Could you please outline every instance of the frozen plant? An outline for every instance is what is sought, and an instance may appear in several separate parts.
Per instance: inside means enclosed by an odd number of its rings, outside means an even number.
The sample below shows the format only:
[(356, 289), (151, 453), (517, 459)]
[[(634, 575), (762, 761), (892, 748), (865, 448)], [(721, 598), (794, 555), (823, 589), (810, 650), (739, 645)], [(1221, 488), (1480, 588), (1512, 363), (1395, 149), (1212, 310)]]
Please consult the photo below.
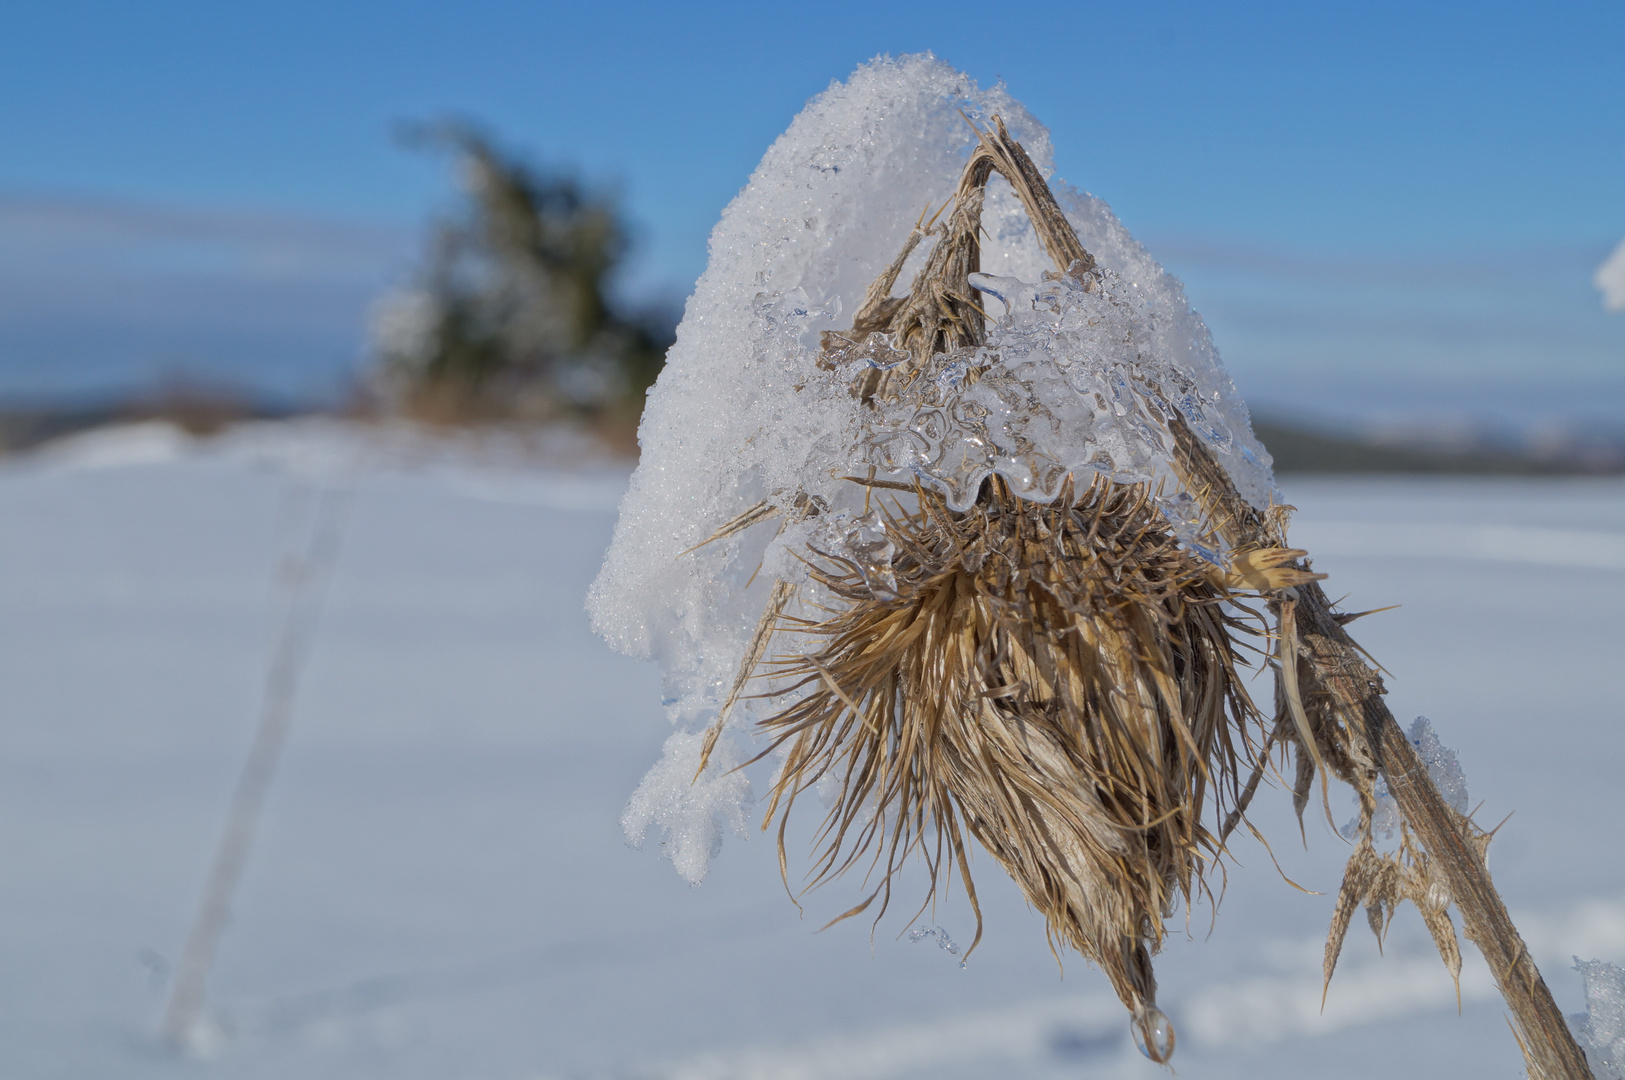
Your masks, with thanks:
[[(977, 137), (960, 115), (985, 123), (997, 112), (1043, 173), (1051, 169), (1048, 133), (1000, 86), (984, 90), (962, 73), (927, 55), (867, 64), (814, 99), (774, 145), (712, 233), (710, 264), (697, 284), (640, 426), (642, 456), (588, 604), (595, 629), (621, 652), (658, 661), (665, 677), (667, 714), (683, 729), (705, 728), (726, 702), (761, 612), (778, 581), (806, 582), (796, 540), (826, 547), (830, 522), (844, 511), (853, 522), (865, 515), (866, 492), (840, 478), (888, 452), (886, 421), (873, 422), (872, 439), (859, 446), (860, 407), (844, 383), (850, 369), (821, 371), (821, 331), (844, 328), (866, 299), (876, 266), (887, 266), (916, 231), (922, 208), (939, 206), (953, 194)], [(1177, 280), (1156, 264), (1099, 199), (1058, 182), (1052, 185), (1074, 229), (1118, 290), (1145, 315), (1134, 329), (1163, 366), (1202, 372), (1192, 399), (1230, 435), (1225, 460), (1256, 507), (1268, 507), (1273, 490), (1268, 457), (1252, 435), (1245, 408)], [(1044, 278), (1050, 260), (1011, 187), (996, 176), (984, 193), (981, 269), (1054, 289)], [(773, 529), (744, 530), (706, 545), (707, 537), (772, 495), (797, 492), (827, 508), (822, 520), (775, 537)], [(672, 793), (659, 824), (678, 827), (689, 806), (687, 786)], [(1033, 336), (1028, 325), (1050, 314), (1030, 309), (1009, 321), (1011, 344)], [(902, 285), (922, 266), (931, 244), (923, 235), (895, 280)], [(734, 722), (769, 715), (771, 707), (742, 698)], [(1068, 411), (1096, 407), (1070, 388), (1061, 399)], [(986, 469), (1015, 477), (1019, 467), (997, 455)], [(1138, 420), (1144, 412), (1125, 385), (1121, 402)], [(860, 346), (835, 361), (844, 365), (867, 364)], [(692, 813), (709, 820), (711, 800), (695, 798)], [(1072, 456), (1065, 438), (1049, 458)]]
[[(874, 64), (803, 113), (728, 214), (644, 423), (644, 455), (592, 602), (602, 630), (642, 634), (675, 616), (688, 623), (659, 643), (679, 720), (709, 721), (696, 768), (690, 735), (680, 734), (633, 800), (629, 835), (707, 836), (716, 818), (708, 762), (760, 664), (780, 676), (757, 719), (782, 755), (767, 814), (788, 813), (800, 791), (835, 776), (839, 785), (814, 882), (835, 876), (877, 843), (886, 855), (873, 900), (885, 911), (895, 870), (921, 850), (934, 887), (940, 870), (961, 876), (974, 906), (965, 845), (974, 839), (1015, 877), (1058, 937), (1100, 965), (1148, 1033), (1159, 1024), (1150, 956), (1162, 942), (1161, 915), (1203, 891), (1205, 868), (1223, 844), (1200, 823), (1208, 797), (1225, 804), (1257, 761), (1264, 733), (1235, 672), (1237, 620), (1221, 612), (1232, 588), (1293, 584), (1315, 575), (1281, 565), (1302, 553), (1269, 546), (1235, 564), (1182, 479), (1180, 438), (1195, 441), (1255, 513), (1269, 513), (1274, 485), (1238, 395), (1175, 281), (1150, 262), (1099, 202), (1066, 190), (1075, 225), (1003, 114), (1045, 142), (1013, 101), (978, 102), (963, 77), (926, 58)], [(901, 205), (941, 206), (887, 237)], [(682, 843), (674, 852), (691, 881), (704, 844)], [(806, 632), (780, 635), (777, 658), (765, 654), (781, 618)], [(944, 669), (937, 649), (962, 657)]]
[[(1365, 904), (1379, 935), (1397, 899), (1416, 900), (1448, 966), (1460, 970), (1450, 905), (1459, 903), (1512, 1007), (1539, 1075), (1580, 1077), (1583, 1062), (1487, 879), (1482, 833), (1446, 801), (1382, 701), (1383, 687), (1287, 534), (1287, 518), (1241, 401), (1177, 283), (1147, 257), (1100, 202), (1048, 179), (1048, 135), (1000, 88), (988, 92), (928, 56), (874, 61), (809, 104), (728, 209), (639, 433), (644, 452), (589, 604), (596, 628), (621, 650), (661, 661), (672, 720), (682, 725), (628, 813), (629, 832), (712, 839), (736, 730), (752, 727), (778, 761), (763, 820), (785, 822), (809, 788), (826, 804), (810, 885), (870, 867), (869, 894), (845, 914), (885, 914), (901, 867), (922, 863), (932, 892), (958, 876), (975, 909), (969, 846), (988, 852), (1045, 917), (1052, 942), (1074, 948), (1108, 975), (1147, 1057), (1168, 1061), (1175, 1032), (1158, 1007), (1152, 961), (1175, 911), (1209, 895), (1205, 879), (1256, 792), (1277, 743), (1295, 751), (1297, 808), (1334, 776), (1356, 788), (1362, 808), (1324, 964), (1329, 979), (1352, 911)], [(1250, 638), (1279, 674), (1274, 721), (1257, 710), (1237, 669)], [(1401, 852), (1379, 857), (1371, 845), (1381, 777), (1403, 816)], [(684, 842), (680, 868), (695, 881), (712, 843)]]

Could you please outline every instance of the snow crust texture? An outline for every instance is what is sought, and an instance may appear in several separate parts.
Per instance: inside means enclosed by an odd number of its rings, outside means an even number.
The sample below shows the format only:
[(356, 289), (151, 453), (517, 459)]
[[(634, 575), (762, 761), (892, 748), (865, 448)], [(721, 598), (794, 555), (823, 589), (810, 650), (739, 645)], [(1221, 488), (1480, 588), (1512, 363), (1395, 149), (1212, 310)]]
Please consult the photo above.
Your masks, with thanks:
[(704, 733), (677, 731), (667, 741), (661, 759), (645, 776), (623, 812), (622, 827), (630, 842), (640, 847), (652, 827), (663, 832), (662, 843), (677, 872), (692, 883), (698, 883), (704, 876), (710, 859), (719, 853), (725, 828), (742, 835), (745, 831), (744, 803), (751, 790), (744, 773), (734, 771), (737, 761), (729, 744), (721, 743), (704, 775), (699, 776)]
[[(848, 389), (857, 364), (883, 366), (898, 359), (885, 343), (820, 368), (820, 331), (847, 329), (873, 279), (895, 258), (914, 228), (951, 197), (977, 137), (964, 119), (986, 127), (997, 114), (1047, 177), (1053, 168), (1049, 135), (1001, 85), (988, 90), (929, 55), (876, 59), (813, 99), (769, 151), (712, 233), (708, 268), (697, 284), (639, 429), (642, 454), (588, 607), (595, 630), (620, 652), (660, 662), (669, 717), (685, 732), (699, 731), (721, 708), (775, 581), (805, 581), (800, 555), (809, 542), (853, 556), (878, 591), (888, 587), (890, 550), (876, 519), (864, 514), (864, 491), (843, 477), (868, 472), (921, 477), (963, 507), (986, 475), (996, 471), (1028, 498), (1052, 500), (1067, 472), (1102, 472), (1124, 480), (1166, 479), (1166, 418), (1176, 411), (1214, 448), (1244, 497), (1263, 508), (1274, 492), (1268, 457), (1252, 436), (1247, 412), (1179, 283), (1152, 260), (1101, 201), (1051, 178), (1051, 186), (1081, 240), (1104, 270), (1095, 291), (1058, 277), (1009, 185), (995, 176), (986, 193), (980, 288), (993, 323), (985, 348), (935, 361), (931, 384), (881, 414), (858, 404)], [(691, 783), (698, 745), (676, 738), (638, 792), (624, 822), (632, 841), (656, 829), (689, 881), (699, 881), (729, 797), (749, 797), (742, 780)], [(706, 543), (723, 526), (762, 501), (784, 508), (797, 497), (820, 508), (818, 516), (784, 529), (784, 518)], [(1164, 508), (1176, 528), (1194, 538), (1194, 508), (1169, 488)], [(906, 292), (932, 246), (928, 237), (906, 262), (895, 293)], [(730, 718), (735, 728), (752, 720), (760, 703), (746, 701)]]

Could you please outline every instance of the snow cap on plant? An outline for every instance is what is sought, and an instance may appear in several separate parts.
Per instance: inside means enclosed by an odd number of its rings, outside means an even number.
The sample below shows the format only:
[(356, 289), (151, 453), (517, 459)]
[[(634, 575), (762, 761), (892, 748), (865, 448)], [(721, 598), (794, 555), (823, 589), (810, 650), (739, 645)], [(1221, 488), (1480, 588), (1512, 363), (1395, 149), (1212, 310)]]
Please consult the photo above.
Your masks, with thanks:
[(704, 740), (674, 736), (668, 757), (688, 757), (691, 791), (662, 794), (677, 771), (669, 760), (640, 790), (628, 828), (663, 827), (675, 858), (691, 869), (715, 846), (725, 772), (704, 768), (723, 729), (753, 713), (783, 762), (767, 804), (770, 818), (826, 777), (838, 787), (814, 879), (834, 877), (874, 848), (886, 854), (876, 889), (849, 914), (889, 899), (892, 875), (911, 854), (962, 879), (974, 902), (968, 841), (992, 852), (1046, 918), (1053, 939), (1095, 960), (1150, 1031), (1156, 990), (1149, 957), (1163, 938), (1162, 918), (1197, 893), (1221, 842), (1202, 820), (1209, 799), (1234, 810), (1264, 735), (1238, 676), (1232, 589), (1294, 574), (1285, 551), (1234, 559), (1175, 469), (1173, 425), (1204, 440), (1262, 509), (1273, 485), (1242, 405), (1177, 284), (1149, 260), (1100, 202), (1062, 187), (1070, 218), (1010, 124), (1047, 156), (1043, 131), (998, 89), (988, 94), (929, 57), (875, 62), (810, 106), (727, 213), (643, 428), (645, 455), (592, 601), (599, 626), (621, 644), (662, 656), (678, 721), (708, 727)]
[[(930, 898), (957, 877), (975, 906), (971, 841), (995, 857), (1046, 920), (1052, 944), (1073, 947), (1104, 970), (1131, 1015), (1142, 1050), (1164, 1062), (1174, 1047), (1150, 965), (1168, 916), (1197, 897), (1279, 745), (1297, 747), (1300, 813), (1315, 775), (1337, 774), (1362, 794), (1361, 837), (1369, 838), (1377, 760), (1358, 717), (1381, 683), (1359, 658), (1297, 549), (1289, 549), (1268, 463), (1205, 329), (1180, 291), (1098, 200), (1048, 180), (1048, 136), (1001, 88), (986, 91), (929, 56), (877, 60), (814, 100), (773, 147), (711, 237), (712, 263), (698, 284), (639, 431), (644, 452), (589, 604), (598, 630), (624, 651), (661, 660), (676, 732), (623, 821), (635, 842), (653, 828), (696, 881), (743, 793), (731, 733), (754, 730), (780, 764), (767, 793), (764, 829), (777, 819), (782, 868), (786, 820), (810, 787), (827, 800), (810, 883), (858, 870), (871, 884), (843, 917), (887, 909), (896, 875), (911, 860), (926, 868)], [(1236, 670), (1246, 652), (1273, 657), (1280, 676), (1273, 720), (1254, 707)], [(1339, 915), (1365, 898), (1370, 857), (1351, 869)], [(1433, 874), (1404, 853), (1412, 878)]]

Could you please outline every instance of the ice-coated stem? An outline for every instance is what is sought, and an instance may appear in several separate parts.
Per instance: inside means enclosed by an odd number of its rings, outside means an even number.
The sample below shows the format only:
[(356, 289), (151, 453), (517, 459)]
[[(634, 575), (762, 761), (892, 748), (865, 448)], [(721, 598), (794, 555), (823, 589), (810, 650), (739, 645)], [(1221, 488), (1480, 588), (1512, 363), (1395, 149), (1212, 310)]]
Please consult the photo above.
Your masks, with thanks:
[[(1493, 884), (1478, 839), (1468, 833), (1467, 821), (1446, 804), (1424, 765), (1383, 700), (1384, 685), (1331, 609), (1332, 605), (1317, 583), (1295, 587), (1297, 628), (1318, 682), (1329, 693), (1328, 709), (1353, 731), (1362, 735), (1402, 814), (1442, 873), (1463, 920), (1465, 932), (1483, 954), (1514, 1017), (1530, 1076), (1538, 1080), (1593, 1080), (1585, 1059)], [(1238, 496), (1223, 469), (1183, 423), (1174, 421), (1178, 467), (1194, 489), (1205, 493), (1205, 501), (1231, 546), (1239, 548), (1284, 544), (1271, 523)]]
[(1524, 1052), (1532, 1077), (1591, 1080), (1591, 1071), (1492, 882), (1480, 846), (1462, 831), (1459, 818), (1445, 803), (1410, 742), (1380, 698), (1371, 695), (1363, 703), (1367, 739), (1400, 810), (1446, 878), (1463, 919), (1465, 932), (1485, 957), (1522, 1036)]

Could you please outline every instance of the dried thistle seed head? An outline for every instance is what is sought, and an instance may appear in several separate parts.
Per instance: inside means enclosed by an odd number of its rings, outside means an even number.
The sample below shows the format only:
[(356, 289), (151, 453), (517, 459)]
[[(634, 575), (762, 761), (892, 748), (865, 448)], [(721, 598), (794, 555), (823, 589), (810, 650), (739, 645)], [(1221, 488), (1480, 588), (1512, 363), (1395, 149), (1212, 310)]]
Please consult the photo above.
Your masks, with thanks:
[(775, 662), (784, 708), (760, 725), (786, 757), (766, 816), (788, 816), (799, 794), (828, 777), (840, 792), (821, 829), (812, 882), (822, 883), (871, 858), (882, 871), (874, 891), (847, 915), (890, 904), (893, 875), (918, 852), (933, 882), (955, 863), (974, 905), (966, 841), (972, 838), (998, 860), (1046, 919), (1053, 945), (1069, 945), (1103, 968), (1128, 1008), (1140, 1011), (1156, 998), (1149, 956), (1163, 941), (1163, 918), (1204, 891), (1204, 868), (1220, 846), (1202, 822), (1210, 798), (1221, 808), (1239, 799), (1238, 772), (1255, 764), (1255, 714), (1238, 677), (1232, 636), (1241, 626), (1224, 609), (1230, 594), (1211, 580), (1208, 566), (1184, 549), (1152, 506), (1145, 487), (1097, 479), (1078, 497), (1069, 486), (1051, 506), (1022, 500), (995, 477), (972, 511), (954, 514), (936, 494), (917, 488), (911, 509), (898, 500), (887, 508), (895, 590), (875, 591), (853, 564), (813, 554), (813, 576), (843, 607), (821, 622), (783, 621), (780, 629), (815, 639), (812, 651)]
[[(997, 110), (964, 76), (943, 70), (933, 59), (876, 60), (847, 86), (831, 86), (776, 145), (714, 236), (710, 266), (644, 416), (644, 455), (593, 595), (594, 622), (618, 648), (643, 656), (670, 651), (663, 665), (684, 684), (673, 712), (689, 720), (712, 710), (730, 668), (734, 679), (706, 739), (675, 736), (647, 781), (663, 796), (660, 811), (629, 814), (629, 836), (655, 824), (672, 832), (674, 854), (713, 834), (718, 772), (674, 792), (657, 778), (699, 769), (787, 612), (820, 599), (801, 594), (802, 567), (789, 567), (783, 556), (820, 557), (801, 525), (808, 517), (848, 515), (855, 507), (840, 478), (867, 472), (875, 486), (912, 473), (952, 496), (936, 513), (993, 516), (1011, 493), (983, 482), (991, 473), (1037, 502), (1055, 503), (1063, 477), (1166, 481), (1161, 517), (1191, 552), (1208, 562), (1207, 586), (1263, 588), (1276, 624), (1277, 718), (1266, 742), (1298, 749), (1300, 811), (1316, 774), (1354, 785), (1362, 801), (1361, 834), (1367, 839), (1378, 765), (1443, 876), (1400, 882), (1400, 866), (1353, 860), (1354, 901), (1363, 893), (1375, 929), (1392, 917), (1401, 883), (1420, 896), (1446, 959), (1455, 951), (1441, 880), (1462, 910), (1470, 937), (1484, 945), (1519, 1030), (1527, 1034), (1532, 1075), (1586, 1076), (1585, 1063), (1491, 885), (1477, 836), (1443, 806), (1383, 701), (1383, 679), (1342, 627), (1355, 615), (1336, 613), (1306, 566), (1291, 565), (1284, 508), (1274, 504), (1268, 456), (1252, 436), (1245, 409), (1176, 281), (1161, 271), (1096, 199), (1068, 192), (1066, 214), (1027, 155), (996, 120), (972, 145), (943, 138), (946, 101), (986, 115)], [(970, 800), (961, 808), (937, 776), (909, 779), (902, 787), (873, 788), (896, 773), (905, 750), (935, 769), (945, 760), (934, 730), (917, 747), (885, 747), (885, 769), (862, 771), (833, 747), (886, 717), (851, 695), (815, 647), (800, 674), (849, 709), (821, 746), (802, 747), (848, 770), (824, 776), (868, 785), (875, 798), (884, 790), (929, 793), (943, 816), (898, 821), (907, 831), (869, 831), (873, 845), (903, 859), (916, 847), (936, 870), (946, 857), (966, 870), (963, 831), (992, 838), (994, 815)], [(1016, 670), (1048, 671), (1037, 658), (1065, 645), (998, 629), (1000, 603), (975, 601), (988, 557), (979, 539), (955, 553), (954, 573), (911, 593), (896, 586), (887, 545), (823, 545), (853, 565), (870, 589), (836, 601), (827, 617), (791, 626), (834, 631), (844, 617), (935, 596), (928, 609), (970, 611)], [(1041, 724), (1058, 684), (1024, 701), (1034, 685), (1018, 679), (957, 700), (1028, 758), (1002, 795), (1026, 813), (1002, 859), (1020, 870), (1021, 843), (1054, 852), (1072, 877), (1078, 852), (1061, 847), (1042, 814), (1051, 805)], [(1113, 941), (1105, 916), (1080, 932), (1129, 1000), (1148, 996), (1157, 912), (1106, 857), (1103, 888), (1143, 923)], [(1141, 892), (1177, 897), (1179, 857), (1152, 842), (1164, 820), (1136, 820), (1116, 848), (1109, 828), (1076, 833), (1130, 865), (1151, 867)], [(1041, 246), (1055, 268), (1033, 284), (972, 274), (981, 258), (979, 231), (968, 226), (985, 201), (1009, 266), (1031, 269)], [(888, 265), (866, 294), (854, 327), (828, 333), (820, 356), (807, 347), (807, 330), (835, 316), (811, 295), (853, 300), (847, 275), (852, 267)], [(969, 148), (973, 169), (959, 179), (953, 214), (917, 220), (902, 254), (880, 249), (910, 224), (896, 208), (933, 201), (955, 182), (939, 169)], [(943, 636), (922, 685), (935, 694), (943, 675), (981, 662), (988, 649), (963, 647), (964, 634)], [(751, 573), (740, 532), (772, 516), (797, 533)], [(1221, 846), (1262, 777), (1266, 748), (1245, 754), (1254, 764), (1219, 832)], [(890, 295), (910, 256), (929, 232), (939, 237), (904, 298)], [(1111, 683), (1138, 701), (1171, 700), (1152, 679)], [(746, 608), (768, 595), (755, 635), (736, 636)], [(1135, 1008), (1146, 1047), (1161, 1047), (1149, 1008)], [(1014, 200), (979, 187), (993, 171), (1009, 180)], [(1007, 300), (1000, 319), (986, 320), (978, 294)], [(1166, 819), (1200, 820), (1200, 798)], [(897, 457), (872, 453), (882, 428)], [(1056, 530), (1040, 521), (1030, 535), (1041, 546)], [(1011, 212), (1014, 203), (1034, 226), (1025, 232)], [(1158, 858), (1177, 868), (1158, 884)], [(781, 799), (805, 788), (788, 777)], [(1097, 267), (1084, 247), (1110, 253)], [(840, 578), (838, 564), (825, 563), (824, 578)]]
[[(1194, 386), (1177, 367), (1142, 366), (1136, 308), (1084, 249), (1025, 153), (996, 120), (971, 156), (944, 224), (918, 228), (870, 288), (851, 330), (824, 334), (821, 370), (851, 375), (864, 448), (924, 439), (905, 463), (869, 456), (867, 486), (907, 493), (885, 510), (885, 523), (839, 516), (802, 537), (821, 616), (785, 617), (798, 586), (777, 582), (727, 698), (702, 747), (700, 768), (751, 676), (762, 666), (779, 675), (779, 710), (760, 724), (784, 759), (763, 827), (779, 817), (780, 850), (793, 803), (810, 786), (832, 784), (839, 792), (819, 834), (812, 885), (859, 865), (881, 870), (874, 891), (841, 918), (889, 905), (894, 876), (916, 852), (931, 878), (926, 903), (953, 862), (975, 906), (967, 840), (991, 852), (1045, 917), (1052, 948), (1071, 946), (1104, 969), (1133, 1018), (1142, 1047), (1159, 1062), (1173, 1050), (1172, 1030), (1156, 1007), (1151, 957), (1163, 940), (1162, 920), (1206, 891), (1204, 875), (1262, 779), (1268, 745), (1294, 736), (1279, 720), (1267, 737), (1236, 673), (1238, 639), (1251, 632), (1236, 616), (1236, 590), (1279, 590), (1318, 579), (1284, 543), (1225, 543), (1240, 521), (1260, 514), (1237, 493), (1209, 445), (1229, 438), (1188, 398)], [(1008, 178), (1059, 269), (1042, 287), (977, 276), (983, 188), (994, 171)], [(1089, 465), (1067, 465), (1031, 439), (1064, 423), (1026, 383), (1098, 377), (1117, 396), (1101, 431), (1081, 434)], [(774, 515), (785, 525), (824, 515), (830, 506), (790, 491), (750, 508), (719, 529), (714, 540)], [(1082, 333), (1080, 358), (1024, 365), (1050, 331)], [(898, 275), (927, 229), (940, 235), (906, 296), (891, 296)], [(990, 337), (971, 282), (1010, 309), (1009, 339)], [(804, 639), (790, 658), (767, 659), (775, 633)], [(875, 472), (911, 468), (936, 487), (876, 479)], [(1210, 810), (1225, 821), (1216, 837), (1202, 823)], [(1298, 716), (1297, 735), (1317, 745), (1308, 719)], [(1001, 341), (1013, 347), (1013, 364), (996, 358)], [(1171, 406), (1166, 389), (1181, 391), (1187, 406)], [(1076, 476), (1094, 477), (1080, 497)], [(1132, 482), (1148, 475), (1175, 485)]]
[[(1233, 588), (1275, 587), (1302, 574), (1288, 565), (1301, 553), (1270, 548), (1215, 567), (1213, 529), (1193, 510), (1174, 526), (1148, 484), (1117, 483), (1096, 473), (1081, 496), (1063, 469), (1053, 503), (1022, 498), (995, 472), (965, 505), (937, 491), (869, 480), (910, 495), (885, 509), (884, 568), (845, 543), (839, 551), (808, 548), (811, 576), (829, 597), (827, 619), (780, 619), (789, 593), (775, 593), (734, 688), (735, 697), (775, 629), (812, 639), (811, 647), (775, 663), (783, 708), (760, 724), (784, 759), (763, 827), (778, 815), (781, 856), (786, 821), (798, 796), (814, 784), (833, 783), (840, 791), (820, 831), (811, 884), (824, 882), (861, 863), (882, 869), (876, 887), (848, 916), (889, 905), (894, 874), (918, 851), (931, 880), (927, 903), (952, 861), (975, 905), (966, 841), (972, 838), (997, 859), (1045, 918), (1052, 947), (1070, 946), (1103, 968), (1132, 1014), (1146, 1052), (1161, 1062), (1172, 1052), (1172, 1028), (1156, 1008), (1151, 956), (1162, 944), (1164, 918), (1205, 891), (1204, 869), (1223, 846), (1202, 824), (1209, 805), (1235, 819), (1256, 786), (1263, 750), (1253, 731), (1258, 719), (1237, 675), (1232, 635), (1245, 630), (1225, 609)], [(1102, 278), (1023, 151), (997, 122), (972, 155), (934, 249), (905, 297), (890, 296), (900, 269), (922, 237), (919, 228), (873, 285), (849, 332), (825, 334), (822, 367), (858, 371), (851, 392), (879, 418), (892, 404), (922, 400), (954, 411), (980, 372), (943, 377), (985, 339), (985, 316), (972, 298), (983, 189), (994, 170), (1008, 178), (1065, 274), (1048, 277), (1075, 291), (1096, 292)], [(1018, 376), (998, 376), (1018, 391)]]

